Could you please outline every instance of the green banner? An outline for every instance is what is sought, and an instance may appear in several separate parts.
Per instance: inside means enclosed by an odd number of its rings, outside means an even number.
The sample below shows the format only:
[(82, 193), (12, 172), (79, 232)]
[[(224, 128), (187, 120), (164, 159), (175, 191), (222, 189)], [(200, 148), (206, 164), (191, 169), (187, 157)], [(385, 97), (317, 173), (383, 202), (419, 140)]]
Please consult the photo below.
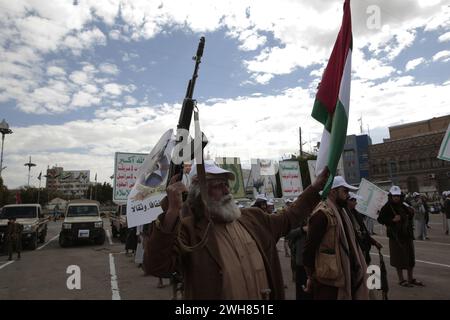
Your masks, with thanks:
[(232, 172), (235, 176), (235, 180), (230, 182), (230, 188), (234, 198), (245, 198), (245, 194), (243, 177), (242, 170), (239, 158), (236, 157), (232, 158), (216, 158), (216, 162), (220, 167), (224, 169)]

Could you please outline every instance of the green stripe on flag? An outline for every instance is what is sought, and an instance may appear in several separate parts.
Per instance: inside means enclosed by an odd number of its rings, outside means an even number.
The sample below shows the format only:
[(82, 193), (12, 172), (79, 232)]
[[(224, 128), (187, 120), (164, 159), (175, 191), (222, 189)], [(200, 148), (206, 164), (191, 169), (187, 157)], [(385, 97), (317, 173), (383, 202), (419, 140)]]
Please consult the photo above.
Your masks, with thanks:
[(322, 198), (326, 198), (331, 188), (334, 177), (336, 172), (337, 166), (344, 148), (346, 137), (347, 130), (348, 120), (344, 105), (338, 99), (338, 102), (333, 116), (331, 132), (330, 143), (330, 148), (328, 152), (328, 167), (330, 171), (330, 175), (323, 191)]
[(312, 113), (312, 117), (321, 123), (325, 125), (326, 121), (327, 122), (329, 115), (328, 111), (325, 105), (320, 102), (319, 100), (315, 100), (313, 107)]

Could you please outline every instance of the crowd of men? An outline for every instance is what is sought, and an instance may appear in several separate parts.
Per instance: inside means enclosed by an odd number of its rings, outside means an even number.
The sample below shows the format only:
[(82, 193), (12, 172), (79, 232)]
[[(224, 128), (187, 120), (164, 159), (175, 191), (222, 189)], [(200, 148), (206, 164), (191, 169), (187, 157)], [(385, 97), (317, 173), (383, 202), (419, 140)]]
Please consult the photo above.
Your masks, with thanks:
[[(175, 297), (177, 288), (182, 287), (182, 299), (285, 299), (285, 289), (277, 247), (279, 240), (284, 238), (286, 256), (290, 256), (293, 279), (296, 285), (296, 298), (300, 300), (362, 300), (369, 299), (369, 291), (367, 287), (367, 267), (370, 263), (370, 250), (374, 245), (379, 251), (383, 246), (371, 236), (374, 232), (367, 228), (367, 219), (356, 210), (357, 201), (363, 199), (354, 192), (359, 188), (349, 185), (342, 176), (335, 176), (330, 190), (326, 198), (322, 198), (322, 191), (329, 176), (327, 167), (295, 200), (289, 199), (281, 210), (274, 210), (274, 203), (262, 195), (258, 195), (251, 207), (245, 208), (236, 203), (230, 191), (229, 182), (235, 179), (234, 174), (217, 166), (212, 160), (204, 163), (206, 189), (202, 187), (194, 166), (189, 175), (190, 186), (177, 176), (173, 177), (167, 189), (167, 198), (162, 201), (163, 213), (151, 224), (130, 230), (126, 243), (126, 251), (131, 250), (139, 267), (143, 267), (145, 273), (159, 278), (158, 287), (163, 287), (162, 278), (172, 278)], [(386, 227), (389, 243), (390, 263), (397, 271), (399, 285), (404, 287), (425, 286), (422, 282), (414, 277), (415, 256), (413, 240), (427, 240), (427, 220), (428, 206), (423, 196), (415, 192), (408, 200), (398, 186), (392, 186), (389, 191), (388, 200), (379, 213), (378, 222)], [(7, 225), (6, 240), (10, 261), (15, 251), (20, 260), (22, 226), (11, 217)], [(450, 192), (444, 192), (442, 210), (446, 219), (447, 234), (450, 227)], [(182, 199), (185, 192), (188, 200)]]
[[(242, 208), (237, 205), (230, 192), (229, 182), (235, 179), (234, 174), (217, 166), (214, 162), (208, 160), (205, 164), (206, 180), (206, 189), (201, 187), (195, 168), (191, 171), (189, 188), (174, 176), (167, 189), (167, 201), (162, 214), (151, 224), (145, 239), (144, 269), (149, 274), (160, 277), (170, 274), (180, 274), (183, 280), (183, 299), (284, 299), (284, 284), (276, 245), (282, 236), (289, 245), (292, 262), (293, 279), (296, 283), (296, 299), (369, 299), (369, 291), (367, 287), (367, 267), (370, 263), (370, 250), (373, 245), (379, 250), (383, 246), (371, 236), (363, 217), (355, 208), (359, 196), (351, 191), (357, 191), (340, 176), (334, 177), (332, 187), (326, 199), (321, 199), (321, 192), (329, 175), (328, 169), (324, 170), (310, 186), (304, 190), (296, 200), (274, 213), (270, 201), (262, 196), (258, 196), (250, 208)], [(398, 186), (393, 186), (389, 193), (389, 200), (383, 207), (377, 220), (387, 228), (392, 267), (396, 267), (400, 286), (423, 286), (424, 284), (413, 276), (415, 259), (413, 241), (413, 220), (417, 219), (416, 230), (423, 237), (422, 213), (419, 200), (414, 194), (416, 203), (409, 205), (404, 202), (404, 195)], [(188, 193), (187, 200), (183, 201), (182, 193)], [(403, 270), (407, 270), (407, 280), (403, 275)], [(450, 197), (446, 202), (448, 208), (450, 204)]]

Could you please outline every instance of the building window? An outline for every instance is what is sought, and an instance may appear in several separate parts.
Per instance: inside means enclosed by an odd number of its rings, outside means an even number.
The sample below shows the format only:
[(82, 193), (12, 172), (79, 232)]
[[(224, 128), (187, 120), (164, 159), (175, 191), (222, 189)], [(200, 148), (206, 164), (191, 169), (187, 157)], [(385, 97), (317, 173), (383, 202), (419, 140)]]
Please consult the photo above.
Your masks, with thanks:
[(400, 161), (399, 163), (400, 171), (405, 171), (409, 170), (408, 163), (407, 161)]
[(416, 177), (408, 177), (407, 180), (408, 192), (418, 192), (419, 190), (418, 185), (418, 181)]
[(411, 170), (414, 170), (419, 169), (419, 164), (417, 160), (415, 159), (411, 160), (410, 161), (410, 166)]
[(421, 169), (425, 169), (429, 168), (429, 163), (428, 159), (424, 158), (423, 158), (421, 159), (420, 160), (420, 167)]

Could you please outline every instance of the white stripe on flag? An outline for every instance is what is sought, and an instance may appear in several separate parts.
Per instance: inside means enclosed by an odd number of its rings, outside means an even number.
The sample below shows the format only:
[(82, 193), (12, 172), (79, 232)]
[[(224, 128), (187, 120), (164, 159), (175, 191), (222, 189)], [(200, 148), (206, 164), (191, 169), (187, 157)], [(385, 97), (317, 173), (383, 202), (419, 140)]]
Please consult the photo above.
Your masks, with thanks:
[(317, 177), (322, 171), (328, 163), (328, 158), (330, 139), (330, 132), (329, 132), (324, 128), (321, 140), (316, 162), (316, 164), (315, 173)]
[(347, 54), (347, 55), (343, 73), (340, 85), (339, 93), (339, 97), (338, 98), (344, 107), (347, 116), (347, 120), (348, 120), (349, 114), (350, 94), (351, 80), (351, 69), (352, 51), (350, 48)]

